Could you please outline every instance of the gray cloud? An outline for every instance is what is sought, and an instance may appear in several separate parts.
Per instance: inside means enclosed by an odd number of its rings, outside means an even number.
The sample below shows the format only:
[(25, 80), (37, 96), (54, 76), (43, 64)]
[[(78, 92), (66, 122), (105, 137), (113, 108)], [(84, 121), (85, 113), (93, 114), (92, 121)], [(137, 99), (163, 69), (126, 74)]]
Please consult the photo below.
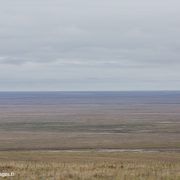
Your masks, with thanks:
[(5, 0), (0, 7), (0, 81), (1, 85), (0, 90), (8, 89), (21, 90), (44, 90), (95, 90), (154, 89), (179, 89), (178, 80), (180, 76), (179, 70), (180, 64), (180, 39), (179, 35), (180, 25), (180, 13), (179, 8), (180, 2), (177, 0), (156, 0), (151, 1), (143, 0), (124, 0), (120, 1), (116, 0), (94, 0), (90, 1), (82, 0), (64, 0), (60, 1), (56, 0), (33, 0), (29, 1), (19, 0)]

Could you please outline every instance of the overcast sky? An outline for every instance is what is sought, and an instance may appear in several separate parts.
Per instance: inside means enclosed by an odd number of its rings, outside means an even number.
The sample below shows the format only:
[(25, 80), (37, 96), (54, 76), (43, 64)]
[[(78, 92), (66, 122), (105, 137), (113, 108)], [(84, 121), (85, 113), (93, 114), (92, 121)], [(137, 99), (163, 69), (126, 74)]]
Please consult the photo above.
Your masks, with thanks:
[(6, 0), (1, 2), (0, 11), (0, 90), (66, 90), (70, 91), (75, 90), (180, 90), (180, 0), (72, 0)]

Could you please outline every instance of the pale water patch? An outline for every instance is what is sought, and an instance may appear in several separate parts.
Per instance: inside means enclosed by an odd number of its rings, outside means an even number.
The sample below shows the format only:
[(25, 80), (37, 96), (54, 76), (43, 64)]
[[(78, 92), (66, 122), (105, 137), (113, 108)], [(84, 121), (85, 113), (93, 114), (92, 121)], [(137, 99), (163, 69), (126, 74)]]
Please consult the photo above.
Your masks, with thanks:
[(143, 152), (147, 153), (151, 153), (164, 152), (180, 152), (180, 148), (176, 148), (178, 149), (73, 149), (69, 150), (71, 149), (67, 150), (69, 149), (65, 150), (64, 149), (62, 150), (32, 150), (35, 152), (48, 152), (52, 153), (65, 152), (110, 152), (108, 153), (115, 152), (130, 152), (145, 153)]

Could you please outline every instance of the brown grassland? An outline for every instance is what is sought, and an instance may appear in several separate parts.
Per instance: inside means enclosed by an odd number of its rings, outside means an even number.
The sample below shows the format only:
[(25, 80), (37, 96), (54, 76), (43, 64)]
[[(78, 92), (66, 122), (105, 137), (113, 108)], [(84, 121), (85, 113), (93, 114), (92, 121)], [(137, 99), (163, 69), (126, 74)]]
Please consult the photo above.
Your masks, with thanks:
[(0, 154), (0, 172), (12, 172), (16, 173), (14, 177), (7, 177), (4, 179), (23, 180), (82, 180), (94, 180), (98, 179), (107, 180), (164, 180), (180, 180), (180, 154), (177, 152), (98, 152), (94, 151), (90, 152), (63, 152), (53, 151), (55, 152), (47, 151), (2, 151)]
[[(5, 179), (20, 180), (123, 180), (180, 180), (180, 104), (179, 100), (180, 94), (174, 96), (169, 92), (153, 93), (149, 95), (140, 92), (135, 94), (119, 93), (115, 94), (101, 93), (97, 96), (96, 94), (90, 93), (90, 95), (82, 94), (82, 96), (69, 94), (37, 94), (29, 93), (1, 95), (0, 100), (0, 173), (15, 173), (15, 177), (5, 177)], [(129, 152), (101, 152), (108, 149), (127, 150)], [(134, 152), (135, 149), (143, 149), (145, 152)]]

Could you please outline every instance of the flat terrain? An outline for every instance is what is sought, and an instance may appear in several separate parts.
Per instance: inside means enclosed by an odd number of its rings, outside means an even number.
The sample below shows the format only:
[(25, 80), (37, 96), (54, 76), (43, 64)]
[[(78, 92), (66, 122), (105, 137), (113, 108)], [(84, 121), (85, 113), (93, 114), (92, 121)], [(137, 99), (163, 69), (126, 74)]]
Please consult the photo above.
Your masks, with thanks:
[(0, 173), (6, 172), (14, 172), (15, 176), (8, 179), (28, 179), (46, 179), (50, 180), (59, 179), (65, 180), (72, 179), (77, 179), (91, 180), (95, 179), (110, 180), (114, 179), (133, 180), (145, 179), (148, 180), (160, 179), (165, 180), (180, 180), (180, 92), (136, 92), (130, 93), (126, 92), (106, 93), (102, 92), (98, 93), (89, 92), (69, 93), (56, 92), (48, 93), (18, 93), (0, 93)]
[(38, 105), (39, 104), (31, 105), (27, 104), (23, 105), (1, 105), (0, 110), (0, 150), (29, 150), (41, 149), (81, 149), (104, 148), (151, 148), (180, 149), (180, 104), (127, 104), (96, 104), (74, 104)]
[(145, 180), (156, 180), (154, 179), (163, 180), (180, 180), (180, 153), (133, 153), (123, 152), (99, 153), (94, 151), (90, 152), (41, 152), (29, 151), (17, 152), (13, 151), (11, 152), (0, 152), (0, 172), (14, 173), (14, 177), (9, 177), (6, 179), (25, 180), (23, 179), (34, 180), (46, 179), (51, 180), (69, 180), (73, 179), (78, 180), (82, 179), (87, 180), (100, 180), (98, 179), (107, 180), (121, 180), (119, 179), (128, 180), (137, 180), (141, 179)]

